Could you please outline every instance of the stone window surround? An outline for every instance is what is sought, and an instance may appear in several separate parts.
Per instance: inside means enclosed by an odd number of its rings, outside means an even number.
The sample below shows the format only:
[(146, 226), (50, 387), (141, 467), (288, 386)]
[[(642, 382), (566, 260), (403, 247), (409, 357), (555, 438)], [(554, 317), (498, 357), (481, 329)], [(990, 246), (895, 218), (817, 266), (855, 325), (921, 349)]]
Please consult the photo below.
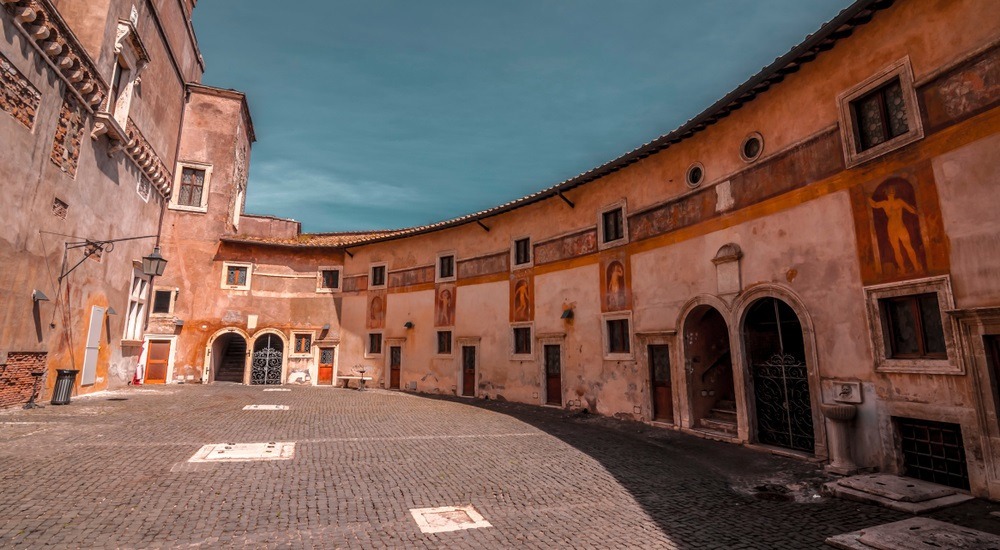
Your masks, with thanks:
[[(174, 179), (173, 190), (168, 207), (173, 210), (202, 213), (206, 213), (212, 175), (213, 165), (194, 161), (179, 161), (176, 165)], [(178, 198), (180, 193), (181, 183), (184, 168), (189, 168), (197, 170), (203, 170), (205, 173), (200, 206), (194, 206), (182, 205), (178, 203)]]
[[(301, 358), (312, 358), (317, 347), (316, 340), (316, 332), (308, 330), (291, 330), (291, 336), (288, 357)], [(295, 352), (296, 339), (300, 336), (308, 336), (310, 339), (310, 348), (308, 352)]]
[[(455, 347), (456, 349), (454, 331), (449, 327), (438, 327), (438, 329), (434, 331), (435, 339), (434, 349), (435, 349), (434, 355), (437, 357), (444, 357), (442, 358), (453, 357), (455, 354)], [(443, 332), (449, 333), (451, 342), (450, 351), (446, 353), (440, 352), (439, 339), (439, 335)]]
[[(598, 239), (597, 237), (598, 250), (602, 250), (623, 245), (629, 243), (629, 233), (627, 203), (627, 199), (623, 198), (617, 202), (606, 205), (599, 210), (597, 216), (597, 225)], [(622, 223), (623, 237), (612, 241), (604, 241), (604, 214), (620, 208), (622, 216)]]
[[(535, 352), (536, 345), (534, 341), (534, 322), (516, 322), (510, 324), (509, 337), (509, 357), (511, 361), (536, 361)], [(527, 353), (515, 353), (515, 342), (514, 329), (519, 328), (529, 328), (529, 342), (531, 342), (532, 349)]]
[[(846, 168), (850, 168), (869, 161), (923, 138), (924, 132), (909, 56), (905, 57), (885, 67), (867, 79), (838, 95), (837, 99), (839, 112), (839, 128), (844, 151)], [(897, 77), (899, 78), (907, 113), (907, 123), (910, 129), (906, 133), (863, 151), (858, 152), (857, 138), (851, 104), (857, 100)]]
[[(965, 364), (959, 360), (956, 339), (958, 332), (954, 318), (945, 312), (954, 309), (954, 300), (949, 276), (939, 276), (864, 287), (868, 322), (871, 335), (875, 372), (894, 373), (936, 374), (965, 375)], [(919, 294), (932, 293), (937, 294), (947, 355), (947, 359), (893, 358), (888, 357), (883, 314), (879, 303), (880, 299)]]
[[(435, 263), (435, 282), (453, 282), (457, 280), (457, 274), (458, 266), (457, 253), (453, 250), (439, 252), (436, 256)], [(448, 277), (443, 277), (441, 274), (441, 258), (451, 256), (452, 260), (452, 275)]]
[[(251, 284), (251, 279), (253, 272), (253, 264), (246, 262), (237, 262), (223, 261), (222, 272), (220, 285), (222, 289), (235, 290), (250, 290)], [(246, 283), (243, 285), (227, 285), (227, 274), (230, 266), (235, 267), (246, 267), (247, 269)]]
[[(523, 269), (532, 267), (534, 263), (534, 255), (533, 251), (534, 245), (530, 235), (525, 234), (512, 237), (510, 247), (510, 262), (511, 270)], [(517, 256), (516, 247), (517, 242), (526, 239), (528, 240), (528, 262), (520, 264), (516, 263)]]
[[(316, 293), (334, 293), (341, 292), (343, 287), (343, 280), (344, 276), (343, 271), (343, 266), (319, 266), (317, 270), (317, 282)], [(323, 287), (323, 271), (335, 271), (339, 272), (337, 283), (337, 286), (329, 288)]]
[[(364, 358), (380, 358), (384, 355), (386, 344), (386, 339), (382, 330), (372, 330), (365, 333), (365, 339), (363, 343), (364, 347)], [(372, 335), (378, 335), (381, 344), (379, 352), (375, 353), (371, 352), (370, 344)]]
[[(633, 318), (631, 311), (617, 311), (602, 314), (601, 323), (603, 359), (611, 361), (633, 360), (635, 356), (635, 350)], [(610, 338), (607, 323), (613, 320), (626, 320), (628, 323), (628, 337), (629, 351), (626, 353), (612, 353), (609, 351), (610, 347)]]
[[(120, 90), (110, 90), (94, 117), (99, 129), (95, 128), (95, 134), (108, 133), (114, 140), (124, 143), (129, 141), (124, 129), (127, 125), (135, 87), (140, 84), (140, 74), (150, 61), (149, 55), (139, 36), (135, 26), (130, 20), (119, 20), (112, 59), (113, 66), (108, 85), (114, 85), (114, 73), (119, 70), (123, 71)], [(112, 98), (116, 98), (115, 105), (111, 105)]]
[(167, 312), (158, 312), (153, 311), (153, 307), (150, 308), (150, 317), (168, 317), (174, 315), (175, 311), (176, 300), (179, 293), (179, 288), (173, 287), (154, 286), (152, 290), (152, 296), (153, 298), (152, 303), (155, 308), (155, 298), (157, 292), (170, 292), (170, 298), (169, 307)]
[[(368, 274), (368, 289), (383, 289), (387, 288), (388, 278), (389, 275), (388, 262), (373, 262), (369, 265)], [(384, 277), (382, 285), (372, 285), (374, 269), (380, 266), (384, 268)]]

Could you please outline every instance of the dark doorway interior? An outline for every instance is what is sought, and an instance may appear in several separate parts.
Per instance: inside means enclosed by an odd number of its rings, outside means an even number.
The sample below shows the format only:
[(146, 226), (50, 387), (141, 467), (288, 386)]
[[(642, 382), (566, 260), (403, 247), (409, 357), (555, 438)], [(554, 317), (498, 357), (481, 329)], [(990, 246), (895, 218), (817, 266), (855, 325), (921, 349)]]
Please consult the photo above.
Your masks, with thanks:
[(674, 419), (669, 351), (669, 346), (662, 344), (648, 345), (648, 358), (650, 370), (653, 408), (653, 420), (672, 423)]
[(476, 346), (462, 346), (462, 396), (475, 396), (476, 353)]
[(737, 421), (734, 384), (728, 327), (722, 315), (712, 307), (705, 305), (694, 308), (688, 315), (684, 325), (685, 363), (688, 374), (692, 422), (695, 427), (735, 437), (737, 433)]
[(401, 361), (401, 346), (390, 346), (390, 374), (389, 389), (400, 389)]
[(230, 382), (243, 383), (246, 361), (247, 344), (244, 338), (236, 332), (220, 336), (214, 343), (212, 352), (215, 364), (215, 373), (214, 382)]
[(561, 373), (561, 347), (558, 345), (544, 345), (544, 355), (546, 379), (546, 404), (561, 406), (562, 402)]

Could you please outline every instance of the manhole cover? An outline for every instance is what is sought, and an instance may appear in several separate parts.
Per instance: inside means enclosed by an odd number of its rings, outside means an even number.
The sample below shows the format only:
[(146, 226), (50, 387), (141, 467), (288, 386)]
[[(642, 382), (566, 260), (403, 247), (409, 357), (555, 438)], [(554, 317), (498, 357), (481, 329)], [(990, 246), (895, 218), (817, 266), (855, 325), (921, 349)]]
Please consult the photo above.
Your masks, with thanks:
[(434, 508), (412, 509), (410, 511), (422, 533), (438, 533), (486, 527), (491, 527), (491, 524), (487, 521), (475, 510), (472, 505), (461, 507), (455, 507), (451, 506)]
[(271, 442), (267, 443), (244, 443), (240, 444), (226, 443), (205, 445), (188, 460), (188, 462), (229, 462), (275, 460), (286, 460), (294, 458), (295, 442)]
[(243, 410), (269, 410), (273, 411), (278, 410), (289, 410), (289, 406), (285, 405), (261, 404), (252, 404), (244, 407)]
[(292, 389), (282, 388), (267, 388), (262, 391), (267, 392), (290, 392), (291, 390)]

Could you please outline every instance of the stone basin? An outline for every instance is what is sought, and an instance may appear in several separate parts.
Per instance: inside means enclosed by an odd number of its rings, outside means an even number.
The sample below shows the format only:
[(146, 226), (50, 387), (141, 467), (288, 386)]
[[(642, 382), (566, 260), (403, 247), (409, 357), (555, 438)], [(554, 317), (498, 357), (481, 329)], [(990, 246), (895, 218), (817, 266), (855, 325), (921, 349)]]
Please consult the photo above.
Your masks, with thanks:
[(855, 418), (857, 411), (856, 405), (841, 403), (836, 403), (830, 404), (824, 403), (820, 405), (823, 415), (833, 421), (848, 421)]

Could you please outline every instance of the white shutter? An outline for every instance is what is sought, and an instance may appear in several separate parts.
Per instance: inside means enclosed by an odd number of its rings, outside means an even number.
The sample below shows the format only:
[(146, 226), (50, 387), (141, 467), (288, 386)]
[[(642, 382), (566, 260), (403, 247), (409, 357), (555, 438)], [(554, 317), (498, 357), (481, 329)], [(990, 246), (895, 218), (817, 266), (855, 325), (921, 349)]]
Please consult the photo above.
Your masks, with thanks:
[(91, 385), (95, 383), (96, 377), (96, 370), (98, 358), (101, 335), (104, 323), (106, 308), (97, 306), (93, 306), (91, 312), (90, 321), (83, 364), (83, 369), (81, 375), (81, 385)]

